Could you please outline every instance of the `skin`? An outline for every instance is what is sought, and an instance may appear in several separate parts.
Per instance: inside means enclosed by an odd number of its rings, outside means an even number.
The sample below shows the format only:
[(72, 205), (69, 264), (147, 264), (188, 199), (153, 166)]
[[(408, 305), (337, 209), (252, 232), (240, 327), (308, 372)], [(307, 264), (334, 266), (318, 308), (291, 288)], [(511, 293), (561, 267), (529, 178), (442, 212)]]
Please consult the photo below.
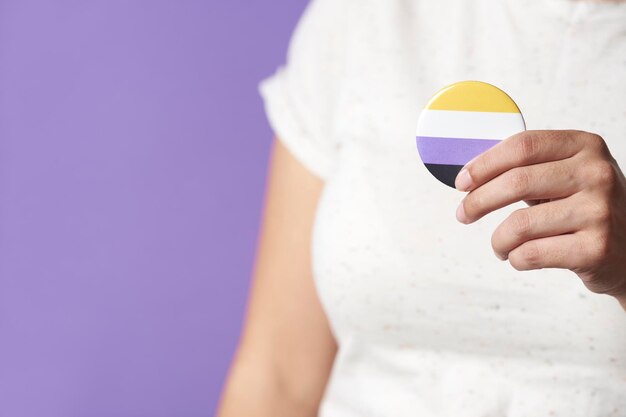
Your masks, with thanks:
[[(564, 268), (574, 271), (591, 291), (614, 296), (626, 311), (626, 179), (600, 136), (587, 131), (526, 131), (508, 138), (470, 161), (459, 174), (455, 187), (467, 192), (457, 211), (457, 220), (469, 225), (496, 209), (524, 200), (528, 207), (514, 211), (492, 234), (492, 246), (497, 258), (508, 260), (515, 269)], [(338, 347), (316, 293), (311, 269), (310, 248), (311, 231), (318, 201), (324, 182), (309, 171), (294, 158), (279, 140), (275, 139), (269, 164), (265, 202), (249, 301), (242, 335), (226, 382), (217, 417), (316, 416)]]
[(241, 339), (229, 372), (218, 413), (218, 417), (311, 417), (316, 416), (336, 352), (337, 346), (315, 290), (311, 268), (310, 249), (311, 231), (316, 207), (324, 182), (309, 171), (294, 158), (278, 139), (274, 139), (266, 184), (266, 194), (248, 307)]
[(601, 136), (588, 132), (569, 130), (547, 130), (543, 131), (528, 131), (509, 137), (476, 157), (459, 172), (455, 185), (457, 189), (468, 192), (457, 208), (456, 217), (461, 223), (471, 224), (494, 210), (524, 200), (530, 206), (515, 211), (500, 224), (493, 233), (491, 242), (495, 255), (502, 260), (506, 260), (519, 271), (547, 268), (568, 269), (576, 273), (590, 291), (615, 297), (626, 311), (626, 179)]
[[(626, 180), (602, 139), (590, 133), (573, 131), (529, 131), (503, 141), (466, 165), (467, 178), (460, 174), (456, 186), (468, 193), (457, 210), (457, 220), (469, 224), (499, 208), (520, 200), (526, 201), (530, 206), (515, 212), (498, 227), (492, 237), (493, 253), (519, 270), (555, 267), (573, 270), (591, 291), (612, 295), (626, 308)], [(279, 141), (274, 139), (268, 172), (263, 216), (244, 327), (224, 388), (217, 417), (315, 417), (338, 349), (317, 295), (311, 271), (310, 246), (311, 231), (317, 204), (324, 182), (299, 163)], [(624, 2), (620, 0), (587, 0), (597, 2)], [(564, 140), (557, 148), (552, 139)]]

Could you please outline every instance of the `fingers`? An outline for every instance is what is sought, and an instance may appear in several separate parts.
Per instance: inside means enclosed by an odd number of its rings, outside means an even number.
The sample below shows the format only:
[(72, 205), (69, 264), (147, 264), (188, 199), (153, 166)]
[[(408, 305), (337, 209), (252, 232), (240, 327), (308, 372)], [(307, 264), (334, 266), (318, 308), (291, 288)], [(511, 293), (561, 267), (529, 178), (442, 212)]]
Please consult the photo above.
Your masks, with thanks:
[(602, 148), (604, 144), (602, 138), (596, 135), (590, 135), (585, 132), (552, 130), (538, 131), (528, 130), (512, 136), (497, 144), (467, 163), (456, 178), (456, 188), (463, 191), (470, 191), (503, 173), (513, 168), (569, 158), (583, 149), (590, 141)]
[(492, 234), (492, 246), (498, 258), (507, 259), (516, 270), (559, 268), (573, 270), (589, 285), (606, 285), (597, 279), (597, 268), (614, 268), (609, 261), (616, 258), (623, 259), (623, 251), (615, 249), (615, 200), (626, 182), (603, 139), (595, 134), (578, 131), (527, 131), (507, 138), (467, 163), (456, 178), (456, 188), (469, 192), (457, 208), (457, 219), (464, 224), (474, 222), (490, 212), (518, 201), (525, 201), (529, 207), (513, 212)]
[(535, 205), (527, 208), (517, 210), (507, 217), (496, 229), (492, 235), (491, 243), (495, 254), (501, 260), (507, 259), (511, 251), (529, 240), (575, 232), (583, 228), (587, 222), (587, 216), (585, 216), (581, 207), (584, 203), (577, 201), (576, 195), (571, 197)]
[(507, 171), (467, 194), (461, 202), (457, 211), (457, 219), (463, 223), (472, 223), (490, 212), (521, 200), (539, 200), (563, 198), (573, 194), (581, 187), (575, 174), (578, 167), (575, 160), (570, 159), (560, 161), (543, 163), (528, 166), (513, 168)]
[(547, 268), (552, 268), (575, 269), (585, 265), (586, 260), (583, 245), (583, 239), (580, 233), (571, 233), (541, 238), (528, 241), (519, 246), (510, 252), (508, 256), (509, 263), (516, 269), (520, 271)]

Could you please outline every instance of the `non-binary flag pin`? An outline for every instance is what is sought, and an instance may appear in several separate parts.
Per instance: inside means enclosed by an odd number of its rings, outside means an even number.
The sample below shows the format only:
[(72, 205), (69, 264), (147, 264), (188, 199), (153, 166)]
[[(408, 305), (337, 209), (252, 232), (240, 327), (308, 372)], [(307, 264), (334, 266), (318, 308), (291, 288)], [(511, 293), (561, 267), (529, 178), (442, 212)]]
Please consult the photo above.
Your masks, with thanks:
[(455, 178), (463, 166), (472, 159), (504, 139), (526, 129), (523, 117), (517, 105), (505, 92), (490, 84), (478, 81), (464, 81), (453, 84), (442, 89), (433, 96), (421, 113), (418, 121), (416, 142), (418, 151), (422, 161), (431, 174), (446, 185), (454, 188)]

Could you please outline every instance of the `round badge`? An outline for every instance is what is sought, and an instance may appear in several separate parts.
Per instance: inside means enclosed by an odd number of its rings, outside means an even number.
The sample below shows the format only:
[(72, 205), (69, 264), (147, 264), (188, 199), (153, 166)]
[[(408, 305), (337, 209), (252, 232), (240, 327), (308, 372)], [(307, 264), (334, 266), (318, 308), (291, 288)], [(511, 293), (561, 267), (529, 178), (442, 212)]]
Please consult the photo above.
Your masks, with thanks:
[(418, 121), (416, 141), (420, 158), (430, 173), (440, 181), (453, 188), (456, 176), (464, 165), (475, 157), (509, 136), (526, 129), (523, 117), (517, 105), (505, 92), (490, 84), (478, 81), (464, 81), (453, 84), (442, 89), (433, 96), (422, 111)]

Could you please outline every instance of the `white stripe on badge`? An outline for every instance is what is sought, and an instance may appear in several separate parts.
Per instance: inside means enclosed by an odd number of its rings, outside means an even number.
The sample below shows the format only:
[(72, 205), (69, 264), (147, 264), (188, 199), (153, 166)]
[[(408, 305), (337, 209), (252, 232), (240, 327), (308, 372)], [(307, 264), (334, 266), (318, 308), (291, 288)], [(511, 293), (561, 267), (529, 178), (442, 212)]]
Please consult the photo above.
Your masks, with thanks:
[(455, 138), (503, 140), (514, 134), (525, 130), (524, 119), (520, 113), (489, 112), (435, 110), (423, 109), (419, 119), (417, 130), (417, 136)]

